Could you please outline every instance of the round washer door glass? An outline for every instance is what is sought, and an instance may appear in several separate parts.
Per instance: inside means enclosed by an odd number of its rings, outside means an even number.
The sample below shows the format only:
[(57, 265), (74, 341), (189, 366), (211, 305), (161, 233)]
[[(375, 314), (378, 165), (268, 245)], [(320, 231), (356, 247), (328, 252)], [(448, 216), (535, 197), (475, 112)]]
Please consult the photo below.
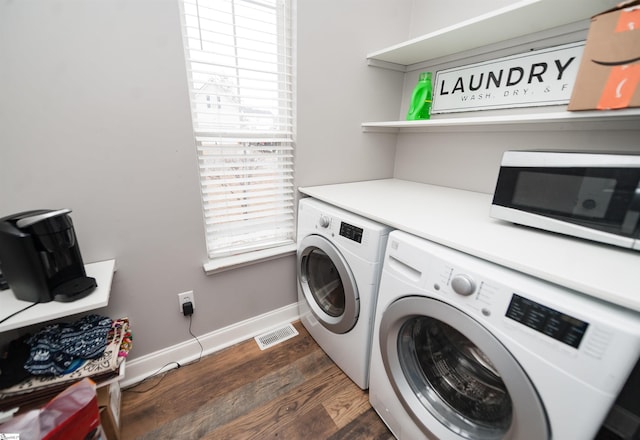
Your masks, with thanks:
[(298, 255), (298, 278), (306, 300), (317, 319), (327, 328), (336, 333), (345, 333), (353, 328), (357, 321), (359, 312), (358, 294), (355, 282), (347, 263), (338, 250), (327, 240), (319, 236), (311, 235), (304, 238), (302, 249)]
[(536, 391), (526, 374), (504, 346), (486, 329), (473, 319), (459, 310), (437, 300), (421, 297), (407, 297), (394, 302), (385, 312), (381, 324), (380, 341), (385, 368), (396, 393), (411, 416), (424, 431), (433, 434), (434, 427), (425, 422), (427, 413), (452, 435), (466, 439), (493, 439), (548, 438), (548, 426), (545, 413)]
[(316, 302), (325, 313), (333, 317), (338, 317), (344, 313), (345, 305), (345, 299), (344, 286), (338, 271), (328, 255), (320, 249), (314, 248), (309, 251), (306, 258), (305, 270), (307, 274), (309, 289)]
[(414, 393), (427, 405), (439, 410), (433, 414), (444, 424), (454, 429), (464, 421), (468, 424), (465, 430), (477, 432), (486, 431), (501, 439), (510, 427), (512, 416), (512, 403), (505, 385), (496, 369), (486, 355), (463, 335), (448, 325), (430, 317), (417, 317), (407, 320), (401, 327), (398, 347), (402, 369)]

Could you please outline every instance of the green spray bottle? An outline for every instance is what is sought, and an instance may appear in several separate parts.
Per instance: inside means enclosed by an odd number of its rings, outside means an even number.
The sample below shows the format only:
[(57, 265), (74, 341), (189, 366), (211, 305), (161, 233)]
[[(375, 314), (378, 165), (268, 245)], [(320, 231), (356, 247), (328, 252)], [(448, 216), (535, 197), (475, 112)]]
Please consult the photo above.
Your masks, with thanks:
[(413, 91), (412, 97), (407, 115), (407, 120), (426, 120), (430, 118), (430, 114), (432, 102), (432, 72), (421, 72), (419, 78), (419, 80)]

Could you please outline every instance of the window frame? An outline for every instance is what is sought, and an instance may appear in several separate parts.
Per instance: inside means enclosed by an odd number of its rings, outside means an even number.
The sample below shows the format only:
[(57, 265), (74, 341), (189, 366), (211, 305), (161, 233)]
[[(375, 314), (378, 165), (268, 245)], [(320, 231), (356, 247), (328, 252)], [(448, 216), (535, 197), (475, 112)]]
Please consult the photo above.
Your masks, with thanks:
[[(295, 0), (180, 0), (183, 43), (190, 98), (194, 137), (197, 153), (208, 260), (204, 265), (205, 273), (213, 273), (293, 254), (296, 250), (296, 196), (294, 182), (296, 128)], [(213, 115), (212, 127), (202, 123), (204, 113), (197, 106), (209, 109), (217, 105), (219, 111), (221, 99), (232, 95), (215, 95), (215, 90), (205, 90), (202, 101), (198, 101), (198, 81), (194, 80), (195, 64), (203, 64), (193, 57), (194, 46), (189, 46), (190, 41), (188, 20), (195, 17), (187, 12), (187, 8), (197, 8), (200, 47), (204, 48), (202, 33), (207, 31), (200, 21), (201, 5), (205, 3), (219, 5), (251, 4), (258, 7), (273, 7), (275, 12), (275, 23), (270, 23), (277, 31), (271, 36), (277, 36), (277, 52), (273, 52), (277, 58), (275, 74), (277, 78), (277, 108), (272, 114), (276, 130), (266, 128), (263, 132), (259, 129), (243, 130), (241, 119), (229, 125), (231, 129), (223, 128), (222, 117)], [(264, 179), (272, 182), (276, 194), (267, 201), (263, 199), (257, 202), (262, 206), (253, 211), (266, 212), (275, 219), (273, 241), (265, 234), (260, 244), (252, 243), (250, 239), (245, 240), (248, 246), (231, 245), (221, 250), (215, 247), (224, 235), (210, 223), (224, 217), (218, 212), (228, 212), (227, 207), (212, 213), (214, 204), (207, 192), (206, 185), (216, 185), (210, 178), (219, 178), (227, 160), (223, 158), (217, 162), (223, 165), (207, 168), (217, 161), (204, 153), (210, 144), (212, 151), (227, 140), (234, 145), (227, 148), (248, 151), (247, 159), (259, 157), (251, 155), (251, 150), (258, 151), (258, 146), (265, 146), (264, 156), (273, 160), (254, 160), (254, 169), (246, 173), (240, 168), (229, 173), (245, 174), (262, 173)], [(238, 36), (238, 25), (233, 14), (232, 25), (235, 48), (234, 57), (237, 72), (242, 70), (241, 64), (244, 59), (239, 55)], [(241, 74), (237, 73), (235, 86), (238, 90), (237, 101), (233, 101), (238, 109), (235, 116), (239, 117), (242, 111)], [(242, 217), (250, 202), (234, 209), (234, 213)], [(223, 55), (214, 52), (212, 60), (222, 59)], [(252, 187), (246, 177), (237, 179), (246, 183), (248, 188)], [(231, 190), (225, 189), (228, 198)], [(281, 212), (283, 216), (277, 217), (276, 212)], [(267, 170), (257, 170), (264, 165)], [(244, 217), (240, 222), (248, 224)], [(271, 146), (273, 155), (267, 151)], [(240, 152), (233, 156), (242, 156)], [(278, 209), (269, 207), (277, 205)], [(265, 162), (273, 162), (272, 166)]]

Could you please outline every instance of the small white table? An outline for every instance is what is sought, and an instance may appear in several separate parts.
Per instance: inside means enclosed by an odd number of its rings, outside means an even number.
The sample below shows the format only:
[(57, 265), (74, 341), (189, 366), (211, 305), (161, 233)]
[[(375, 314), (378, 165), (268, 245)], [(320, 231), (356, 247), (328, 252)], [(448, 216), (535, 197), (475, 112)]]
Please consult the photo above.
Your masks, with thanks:
[[(52, 301), (45, 303), (41, 303), (21, 312), (0, 324), (0, 333), (6, 331), (24, 327), (67, 316), (103, 307), (108, 305), (113, 275), (115, 268), (115, 260), (108, 260), (94, 263), (86, 264), (85, 268), (87, 276), (95, 278), (97, 283), (97, 288), (86, 297), (70, 302), (62, 302)], [(17, 299), (11, 290), (0, 291), (0, 320), (20, 310), (24, 309), (33, 303)]]

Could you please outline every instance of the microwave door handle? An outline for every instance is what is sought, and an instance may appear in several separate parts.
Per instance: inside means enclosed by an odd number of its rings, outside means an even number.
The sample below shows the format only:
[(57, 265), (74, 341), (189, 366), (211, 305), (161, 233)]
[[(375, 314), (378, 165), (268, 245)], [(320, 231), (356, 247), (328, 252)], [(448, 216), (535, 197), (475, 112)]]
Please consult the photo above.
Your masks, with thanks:
[[(636, 231), (640, 218), (640, 182), (636, 188), (628, 209), (622, 224), (622, 232), (626, 234), (632, 234)], [(637, 235), (640, 235), (640, 228)]]
[(22, 218), (16, 222), (16, 226), (21, 230), (41, 221), (58, 216), (70, 213), (72, 211), (69, 209), (60, 209), (62, 210), (51, 211), (36, 215), (28, 217)]

